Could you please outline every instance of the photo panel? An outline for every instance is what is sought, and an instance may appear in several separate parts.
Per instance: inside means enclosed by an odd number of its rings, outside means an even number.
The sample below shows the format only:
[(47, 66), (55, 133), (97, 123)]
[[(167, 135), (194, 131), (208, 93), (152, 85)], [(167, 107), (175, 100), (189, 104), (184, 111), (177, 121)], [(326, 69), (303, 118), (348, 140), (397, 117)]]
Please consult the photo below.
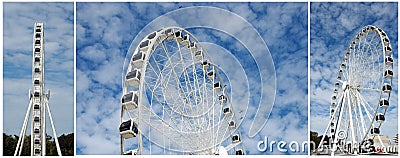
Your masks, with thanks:
[(262, 155), (267, 154), (308, 154), (308, 124), (307, 120), (308, 108), (307, 56), (308, 41), (308, 3), (262, 3), (256, 2), (224, 3), (171, 3), (145, 3), (141, 2), (117, 3), (76, 2), (76, 107), (77, 155), (88, 155), (150, 154), (159, 155), (204, 154)]
[(311, 155), (343, 155), (378, 154), (397, 155), (398, 149), (397, 139), (398, 133), (398, 61), (398, 6), (397, 2), (374, 3), (312, 2), (310, 12), (310, 80), (310, 140), (315, 143), (311, 148)]
[(3, 103), (2, 101), (3, 109), (2, 117), (3, 125), (3, 143), (2, 148), (4, 156), (16, 156), (20, 155), (24, 156), (33, 155), (31, 156), (58, 155), (69, 156), (74, 155), (74, 55), (74, 2), (50, 3), (3, 2), (3, 46), (2, 50), (3, 54)]

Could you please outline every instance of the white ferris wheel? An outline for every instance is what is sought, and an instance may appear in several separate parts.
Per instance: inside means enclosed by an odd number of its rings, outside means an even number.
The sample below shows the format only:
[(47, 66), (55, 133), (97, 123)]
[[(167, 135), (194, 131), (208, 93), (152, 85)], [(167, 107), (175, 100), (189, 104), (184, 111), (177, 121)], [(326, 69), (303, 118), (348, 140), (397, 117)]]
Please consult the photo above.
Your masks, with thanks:
[[(385, 121), (385, 115), (389, 104), (390, 96), (392, 89), (393, 65), (392, 48), (387, 34), (381, 29), (375, 26), (369, 25), (362, 28), (354, 37), (345, 53), (338, 70), (338, 74), (335, 81), (331, 100), (330, 113), (330, 121), (323, 136), (329, 135), (330, 143), (329, 145), (332, 150), (332, 154), (360, 154), (377, 152), (374, 148), (388, 146), (388, 140), (382, 138), (380, 131), (381, 126)], [(324, 144), (321, 142), (319, 148)]]
[[(185, 29), (177, 27), (167, 27), (151, 33), (145, 37), (135, 49), (123, 79), (123, 83), (121, 117), (119, 129), (121, 142), (121, 154), (188, 154), (232, 154), (241, 155), (246, 154), (236, 114), (232, 105), (228, 86), (224, 82), (224, 77), (221, 70), (214, 64), (207, 51), (197, 39)], [(158, 151), (151, 145), (158, 145)]]

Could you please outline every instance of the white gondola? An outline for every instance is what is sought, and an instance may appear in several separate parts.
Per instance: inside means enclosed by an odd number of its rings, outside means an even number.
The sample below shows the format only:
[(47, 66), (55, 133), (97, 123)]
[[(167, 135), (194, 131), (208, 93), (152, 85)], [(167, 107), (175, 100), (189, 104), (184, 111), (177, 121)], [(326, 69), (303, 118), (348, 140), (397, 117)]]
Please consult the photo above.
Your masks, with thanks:
[(242, 149), (238, 149), (235, 151), (235, 155), (244, 155), (244, 153)]
[(381, 40), (383, 40), (384, 45), (388, 45), (390, 42), (388, 38), (386, 37), (385, 37)]
[(35, 59), (35, 63), (39, 63), (40, 62), (40, 58), (39, 57), (35, 57), (34, 61)]
[(387, 56), (386, 58), (385, 56), (385, 61), (386, 65), (392, 65), (393, 63), (393, 58), (389, 56)]
[(35, 91), (34, 93), (34, 97), (40, 97), (40, 92), (39, 91)]
[(331, 114), (332, 114), (336, 111), (334, 109), (331, 109)]
[(384, 114), (380, 113), (378, 113), (375, 118), (376, 121), (382, 123), (384, 120), (385, 122), (385, 118)]
[(150, 34), (147, 36), (147, 39), (152, 40), (156, 37), (157, 33), (158, 32), (154, 32)]
[(196, 52), (197, 49), (196, 44), (195, 42), (191, 42), (188, 46), (188, 47), (191, 53), (192, 51), (192, 53)]
[(214, 80), (216, 76), (214, 70), (209, 71), (207, 72), (207, 76), (208, 76), (210, 80)]
[(40, 68), (39, 67), (35, 67), (34, 72), (36, 73), (40, 73)]
[(35, 138), (34, 140), (34, 144), (40, 144), (40, 139), (39, 138)]
[(338, 93), (338, 89), (336, 87), (333, 91), (333, 93)]
[(225, 95), (221, 94), (222, 95), (219, 95), (218, 99), (219, 97), (219, 101), (222, 105), (223, 104), (227, 102), (227, 99)]
[(130, 92), (124, 95), (123, 96), (121, 99), (122, 105), (126, 110), (130, 110), (135, 109), (138, 107), (138, 103), (139, 99), (137, 91), (130, 91)]
[(139, 46), (139, 50), (142, 52), (147, 52), (148, 49), (151, 44), (151, 40), (145, 39), (147, 40), (142, 41)]
[(122, 138), (127, 139), (131, 138), (136, 137), (137, 133), (138, 135), (138, 131), (137, 124), (131, 119), (130, 119), (126, 121), (121, 123), (119, 128), (120, 136), (121, 134)]
[(132, 59), (131, 64), (135, 65), (137, 67), (141, 68), (143, 64), (144, 60), (145, 62), (146, 54), (139, 51), (139, 52), (133, 55)]
[(331, 127), (334, 127), (335, 123), (333, 122), (331, 122)]
[(381, 34), (384, 38), (385, 37), (388, 35), (383, 31), (382, 30)]
[(350, 52), (348, 50), (346, 53), (346, 57), (349, 57), (350, 56)]
[(190, 40), (190, 35), (187, 34), (183, 36), (183, 38), (182, 42), (181, 42), (183, 46), (187, 46), (191, 43)]
[(385, 54), (389, 54), (388, 55), (392, 54), (392, 50), (391, 46), (387, 45), (389, 46), (385, 46)]
[(35, 40), (35, 45), (40, 46), (41, 43), (40, 40)]
[(337, 76), (337, 80), (341, 80), (341, 76)]
[(331, 106), (336, 106), (336, 102), (331, 102)]
[(231, 114), (231, 110), (229, 106), (225, 106), (227, 107), (223, 107), (223, 109), (222, 109), (225, 116), (229, 116)]
[(149, 43), (154, 43), (154, 45), (159, 45), (162, 41), (163, 40), (158, 37), (157, 36), (158, 32), (156, 31), (152, 33), (147, 36), (147, 40), (148, 38), (151, 42)]
[(195, 52), (195, 58), (198, 60), (202, 60), (203, 58), (203, 51), (201, 50), (199, 50)]
[(41, 149), (40, 151), (40, 149), (36, 149), (34, 150), (35, 154), (40, 154)]
[(240, 142), (240, 138), (238, 134), (234, 134), (233, 136), (232, 134), (232, 143), (239, 143)]
[(40, 53), (41, 50), (40, 47), (35, 47), (35, 53)]
[(383, 88), (382, 86), (382, 91), (385, 93), (390, 93), (392, 89), (391, 85), (387, 83), (384, 83)]
[(40, 108), (39, 104), (34, 104), (34, 109), (36, 110), (40, 109)]
[(157, 42), (158, 44), (165, 40), (167, 38), (167, 34), (166, 36), (165, 32), (162, 32), (163, 29), (161, 29), (157, 31), (158, 37), (157, 38)]
[(332, 133), (336, 132), (335, 131), (332, 127), (331, 132)]
[(389, 102), (387, 98), (382, 98), (380, 101), (380, 107), (386, 109), (388, 106), (389, 108)]
[(140, 82), (141, 74), (139, 70), (135, 68), (133, 71), (127, 73), (125, 77), (126, 81), (127, 84), (131, 86), (135, 86), (139, 84)]
[(34, 80), (34, 84), (37, 85), (41, 84), (40, 83), (40, 82), (39, 78), (35, 78)]
[(380, 133), (380, 129), (376, 127), (373, 128), (372, 127), (370, 133), (374, 135), (379, 135)]
[(166, 29), (164, 33), (167, 37), (168, 41), (169, 40), (173, 39), (174, 35), (174, 33), (172, 29)]
[(222, 86), (220, 82), (215, 82), (214, 85), (214, 90), (218, 91), (222, 89)]
[(344, 73), (342, 72), (344, 71), (341, 67), (338, 72), (340, 73)]
[(385, 77), (388, 78), (392, 78), (393, 76), (393, 71), (388, 69), (387, 69), (384, 74)]
[(231, 130), (236, 128), (236, 124), (234, 120), (231, 120), (229, 123), (229, 129), (231, 129)]
[(41, 32), (41, 28), (37, 27), (35, 31), (36, 32)]
[[(367, 28), (363, 28), (362, 31), (363, 35), (364, 34), (367, 32)], [(369, 29), (369, 28), (368, 27), (368, 29)]]
[(202, 66), (204, 71), (205, 71), (210, 68), (210, 64), (207, 60), (203, 60), (205, 61), (202, 61)]
[(343, 62), (340, 67), (342, 68), (346, 68), (344, 67), (346, 66)]
[(40, 120), (41, 119), (37, 116), (34, 117), (34, 122), (39, 122)]
[(35, 131), (33, 132), (37, 134), (41, 132), (40, 131), (38, 128), (35, 128), (34, 130)]
[(183, 40), (183, 38), (182, 31), (178, 31), (173, 34), (175, 34), (175, 38), (177, 42), (182, 42)]
[(137, 153), (138, 149), (132, 149), (134, 150), (130, 150), (128, 151), (123, 153), (123, 155), (137, 155)]
[(335, 87), (339, 87), (339, 82), (335, 82), (334, 86), (335, 84)]
[(336, 100), (337, 97), (334, 95), (332, 96), (332, 100)]

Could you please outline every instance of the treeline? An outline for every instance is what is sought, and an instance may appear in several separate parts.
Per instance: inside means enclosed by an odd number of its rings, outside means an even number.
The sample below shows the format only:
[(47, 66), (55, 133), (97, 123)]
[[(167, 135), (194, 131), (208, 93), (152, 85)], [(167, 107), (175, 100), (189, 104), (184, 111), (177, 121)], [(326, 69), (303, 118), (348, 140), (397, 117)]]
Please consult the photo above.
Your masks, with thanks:
[[(74, 133), (70, 133), (72, 134), (64, 135), (64, 134), (58, 137), (60, 148), (61, 151), (63, 156), (73, 156), (74, 154)], [(3, 155), (6, 156), (13, 156), (16, 148), (19, 137), (20, 136), (12, 135), (8, 135), (4, 133), (3, 134)], [(47, 135), (46, 140), (46, 155), (49, 156), (57, 156), (57, 150), (54, 139), (51, 136)], [(26, 156), (30, 156), (31, 146), (31, 137), (29, 136), (25, 136), (22, 150), (21, 155)]]

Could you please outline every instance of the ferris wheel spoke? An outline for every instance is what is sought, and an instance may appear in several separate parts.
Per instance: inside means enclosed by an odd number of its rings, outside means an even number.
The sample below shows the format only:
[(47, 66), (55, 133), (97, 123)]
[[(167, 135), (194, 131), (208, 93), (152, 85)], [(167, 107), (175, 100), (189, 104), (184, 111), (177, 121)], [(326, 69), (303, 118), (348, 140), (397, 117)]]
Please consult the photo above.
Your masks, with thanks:
[[(158, 98), (158, 94), (157, 96), (153, 91), (151, 91), (153, 98), (157, 101), (159, 105), (164, 106), (162, 101)], [(169, 118), (173, 121), (171, 122), (175, 124), (174, 125), (178, 127), (177, 123), (172, 120), (176, 120), (172, 118), (175, 118), (171, 115), (172, 111), (171, 111), (167, 113)], [(186, 123), (190, 126), (184, 126), (189, 130), (191, 129), (189, 128), (191, 125), (190, 123)], [(146, 83), (145, 85), (149, 88), (149, 85)], [(166, 108), (162, 109), (165, 110), (165, 109)]]
[(361, 101), (359, 97), (357, 97), (357, 93), (356, 95), (352, 90), (352, 92), (356, 99), (356, 104), (354, 104), (358, 107), (357, 108), (360, 120), (359, 122), (361, 123), (361, 127), (360, 134), (362, 135), (366, 135), (364, 134), (368, 133), (368, 129), (366, 129), (365, 121), (362, 109), (361, 110), (361, 105), (360, 103)]
[[(173, 64), (171, 60), (169, 52), (166, 47), (164, 43), (162, 43), (162, 47), (164, 50), (164, 51), (166, 54), (168, 61), (172, 66)], [(175, 73), (175, 69), (172, 69), (173, 75), (174, 73), (175, 80), (180, 87), (182, 87), (182, 85), (180, 81), (179, 82), (179, 78), (176, 72)], [(184, 90), (182, 93), (181, 91), (181, 94), (185, 94)], [(182, 89), (180, 88), (179, 88), (178, 91)], [(192, 112), (192, 107), (190, 107), (191, 109)]]

